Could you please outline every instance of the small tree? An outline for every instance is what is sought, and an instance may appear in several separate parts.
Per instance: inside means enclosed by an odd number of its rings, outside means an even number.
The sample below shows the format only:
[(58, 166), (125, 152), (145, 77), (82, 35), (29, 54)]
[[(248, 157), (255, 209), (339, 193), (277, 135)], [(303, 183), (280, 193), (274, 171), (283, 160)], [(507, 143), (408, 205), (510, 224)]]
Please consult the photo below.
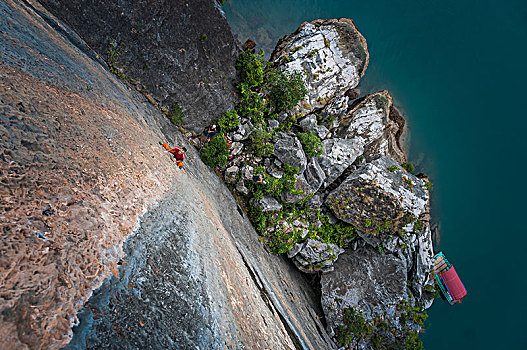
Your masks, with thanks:
[(240, 121), (239, 117), (236, 111), (235, 110), (231, 110), (226, 112), (219, 118), (217, 123), (221, 130), (221, 131), (226, 132), (234, 129), (239, 125)]
[(203, 148), (201, 152), (201, 157), (205, 163), (209, 166), (213, 168), (222, 167), (226, 165), (229, 153), (228, 147), (222, 133), (213, 137)]
[(320, 155), (323, 153), (321, 140), (318, 136), (311, 132), (301, 133), (300, 131), (297, 135), (302, 145), (304, 151), (307, 156), (311, 157), (315, 157)]
[(244, 51), (238, 58), (236, 62), (236, 69), (239, 71), (240, 77), (244, 83), (245, 83), (250, 87), (254, 87), (258, 86), (263, 83), (264, 73), (264, 63), (263, 59), (264, 55), (264, 51), (262, 49), (257, 56), (249, 51)]
[(271, 70), (267, 76), (267, 80), (265, 86), (265, 90), (272, 106), (273, 106), (275, 112), (279, 112), (291, 109), (297, 105), (297, 103), (303, 99), (307, 93), (302, 77), (300, 72), (290, 73), (277, 70)]
[(411, 163), (405, 163), (407, 162), (401, 164), (401, 166), (408, 172), (412, 173), (415, 169), (414, 165)]

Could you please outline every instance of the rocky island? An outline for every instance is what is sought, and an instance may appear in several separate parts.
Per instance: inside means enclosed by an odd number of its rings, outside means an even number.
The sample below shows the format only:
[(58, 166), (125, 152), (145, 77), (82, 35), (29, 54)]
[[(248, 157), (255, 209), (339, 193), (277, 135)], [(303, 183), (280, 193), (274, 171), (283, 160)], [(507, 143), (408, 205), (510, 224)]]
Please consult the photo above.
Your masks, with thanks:
[[(430, 229), (429, 200), (430, 183), (424, 174), (415, 175), (400, 144), (406, 123), (386, 90), (363, 96), (356, 89), (367, 68), (369, 57), (366, 41), (350, 19), (320, 20), (302, 24), (298, 30), (279, 41), (268, 63), (248, 45), (242, 53), (215, 1), (184, 1), (144, 3), (131, 1), (105, 3), (8, 0), (0, 5), (6, 20), (0, 23), (1, 172), (2, 184), (0, 282), (1, 348), (57, 349), (62, 348), (215, 348), (330, 349), (345, 346), (356, 348), (421, 348), (418, 335), (435, 294), (431, 274), (433, 251)], [(188, 163), (183, 169), (178, 169), (157, 142), (161, 140), (188, 147)], [(200, 135), (203, 128), (217, 122), (221, 133), (209, 139)]]

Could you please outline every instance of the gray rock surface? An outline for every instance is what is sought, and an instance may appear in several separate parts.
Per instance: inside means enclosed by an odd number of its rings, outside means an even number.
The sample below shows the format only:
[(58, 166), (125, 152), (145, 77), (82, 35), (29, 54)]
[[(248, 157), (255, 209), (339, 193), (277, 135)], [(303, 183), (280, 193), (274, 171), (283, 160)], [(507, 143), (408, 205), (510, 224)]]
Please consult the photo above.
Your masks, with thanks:
[(247, 121), (239, 126), (239, 129), (235, 132), (233, 137), (234, 141), (242, 141), (248, 139), (248, 138), (253, 131), (253, 126), (251, 122)]
[[(166, 107), (179, 103), (184, 109), (185, 126), (197, 132), (202, 132), (203, 128), (211, 124), (227, 110), (232, 109), (236, 96), (232, 82), (236, 77), (234, 63), (240, 51), (239, 45), (233, 37), (228, 24), (215, 1), (205, 0), (186, 1), (182, 0), (164, 1), (157, 0), (146, 2), (130, 0), (110, 1), (93, 1), (89, 0), (69, 1), (39, 0), (47, 9), (75, 30), (100, 57), (116, 67), (126, 79), (133, 79), (135, 85)], [(114, 55), (114, 63), (107, 53), (114, 42), (118, 55)]]
[(308, 93), (305, 99), (300, 105), (300, 111), (309, 111), (313, 108), (323, 106), (324, 102), (334, 97), (338, 92), (353, 88), (357, 86), (367, 67), (369, 58), (366, 41), (350, 19), (341, 19), (337, 20), (319, 20), (303, 23), (296, 32), (279, 40), (270, 60), (277, 62), (280, 68), (292, 72), (297, 71), (303, 73), (304, 79)]
[[(330, 116), (338, 119), (339, 126), (334, 130), (332, 130), (335, 135), (341, 138), (352, 139), (360, 139), (364, 142), (365, 148), (365, 155), (368, 160), (372, 160), (377, 158), (381, 155), (389, 156), (400, 162), (405, 162), (405, 156), (399, 143), (399, 138), (404, 129), (404, 120), (396, 117), (393, 106), (393, 99), (387, 91), (381, 91), (370, 94), (357, 102), (360, 102), (347, 111), (333, 107), (330, 107), (324, 112), (327, 117)], [(339, 114), (331, 114), (332, 110)]]
[[(383, 156), (371, 163), (367, 163), (356, 170), (336, 189), (327, 196), (326, 203), (339, 219), (357, 227), (359, 235), (369, 243), (375, 246), (381, 242), (383, 234), (395, 234), (403, 229), (409, 219), (414, 220), (426, 211), (429, 198), (427, 192), (424, 188), (424, 182), (413, 175), (403, 170), (398, 163), (387, 157)], [(393, 166), (400, 170), (391, 171), (387, 169)]]
[(323, 140), (323, 154), (315, 159), (327, 177), (324, 182), (324, 187), (330, 184), (338, 178), (355, 160), (358, 157), (362, 154), (364, 147), (363, 141), (359, 139), (343, 139), (336, 138), (332, 139)]
[(273, 155), (277, 157), (282, 163), (286, 163), (293, 167), (299, 168), (299, 173), (302, 174), (306, 168), (307, 164), (307, 159), (305, 155), (300, 142), (296, 136), (291, 133), (289, 134), (282, 132), (279, 135), (279, 139), (275, 142)]
[(303, 174), (296, 176), (296, 180), (295, 185), (293, 190), (297, 193), (291, 193), (287, 191), (282, 192), (282, 196), (281, 197), (282, 201), (289, 203), (297, 203), (304, 199), (307, 196), (313, 194), (314, 190), (306, 180)]
[[(60, 349), (72, 338), (71, 325), (78, 322), (71, 348), (157, 349), (232, 348), (335, 348), (319, 320), (322, 314), (309, 283), (299, 271), (283, 258), (269, 254), (227, 188), (215, 174), (196, 157), (197, 151), (188, 145), (178, 130), (141, 95), (125, 86), (102, 66), (88, 46), (69, 28), (57, 20), (35, 1), (0, 1), (0, 53), (2, 60), (0, 67), (0, 143), (4, 151), (0, 156), (2, 206), (0, 223), (4, 237), (0, 258), (2, 277), (0, 308), (0, 347), (7, 349)], [(158, 143), (161, 139), (185, 146), (199, 173), (199, 181), (192, 167), (177, 168)], [(87, 30), (98, 36), (107, 32), (88, 25), (98, 18), (91, 12), (93, 1), (85, 10), (74, 8), (75, 16), (85, 16)], [(161, 19), (172, 15), (155, 13), (161, 9), (152, 3), (149, 14)], [(102, 286), (85, 308), (77, 314), (95, 289)], [(122, 6), (128, 2), (107, 2), (107, 6)], [(208, 101), (203, 110), (197, 107), (197, 113), (206, 115)], [(162, 35), (163, 26), (151, 30)], [(69, 2), (56, 2), (57, 6), (69, 6)], [(122, 8), (125, 15), (135, 8)]]
[(255, 205), (259, 207), (262, 211), (262, 212), (277, 211), (282, 209), (282, 205), (276, 199), (272, 197), (265, 196), (260, 200), (255, 202)]
[(304, 130), (314, 132), (320, 139), (324, 140), (330, 133), (330, 131), (324, 126), (319, 126), (317, 123), (316, 117), (313, 115), (309, 115), (303, 119), (299, 122), (299, 124)]
[(321, 278), (322, 292), (322, 304), (329, 329), (333, 329), (342, 324), (342, 309), (349, 307), (354, 307), (362, 312), (366, 318), (371, 320), (377, 317), (392, 318), (395, 313), (395, 307), (398, 302), (406, 299), (406, 266), (405, 262), (390, 254), (381, 254), (369, 247), (363, 247), (353, 251), (347, 251), (339, 257), (338, 261), (334, 265), (334, 271), (329, 274), (323, 274)]
[(334, 264), (337, 259), (345, 250), (333, 244), (329, 244), (310, 239), (307, 239), (304, 243), (300, 244), (300, 250), (297, 246), (295, 250), (299, 251), (291, 255), (295, 264), (301, 271), (308, 273), (325, 272), (331, 272), (334, 268)]
[(325, 180), (326, 176), (324, 172), (318, 163), (318, 160), (315, 158), (311, 159), (304, 173), (304, 177), (314, 193), (321, 187)]

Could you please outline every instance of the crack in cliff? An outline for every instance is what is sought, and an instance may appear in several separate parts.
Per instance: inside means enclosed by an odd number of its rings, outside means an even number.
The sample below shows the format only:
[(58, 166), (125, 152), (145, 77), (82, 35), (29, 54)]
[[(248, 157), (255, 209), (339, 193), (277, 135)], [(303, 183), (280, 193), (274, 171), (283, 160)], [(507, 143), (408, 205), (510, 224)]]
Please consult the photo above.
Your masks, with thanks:
[(239, 253), (246, 268), (249, 273), (251, 278), (259, 290), (260, 292), (260, 296), (271, 312), (273, 314), (278, 316), (283, 326), (293, 343), (296, 349), (308, 349), (297, 334), (292, 328), (288, 319), (279, 311), (280, 309), (273, 301), (271, 296), (266, 289), (266, 288), (259, 277), (257, 272), (254, 270), (252, 265), (247, 260), (245, 255), (238, 246), (236, 243), (236, 248)]

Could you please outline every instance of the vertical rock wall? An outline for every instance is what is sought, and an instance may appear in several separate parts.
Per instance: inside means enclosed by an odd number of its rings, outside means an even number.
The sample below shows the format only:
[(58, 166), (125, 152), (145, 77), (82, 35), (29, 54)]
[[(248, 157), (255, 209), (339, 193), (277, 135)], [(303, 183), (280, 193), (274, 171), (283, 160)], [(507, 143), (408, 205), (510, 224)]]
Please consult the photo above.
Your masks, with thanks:
[(184, 110), (186, 126), (196, 131), (200, 131), (216, 119), (225, 111), (231, 108), (236, 98), (232, 81), (236, 75), (234, 64), (239, 49), (217, 2), (213, 0), (196, 0), (146, 1), (132, 0), (110, 1), (64, 1), (42, 0), (40, 2), (51, 12), (65, 22), (85, 40), (87, 44), (133, 85), (150, 94), (159, 102), (167, 108), (178, 102)]
[[(196, 152), (189, 147), (187, 166), (181, 171), (157, 142), (163, 139), (178, 145), (185, 144), (179, 132), (141, 95), (125, 86), (102, 66), (93, 51), (72, 31), (35, 2), (6, 0), (0, 3), (0, 192), (0, 349), (57, 349), (68, 343), (77, 315), (92, 293), (110, 275), (119, 288), (105, 286), (97, 296), (104, 296), (104, 290), (118, 291), (114, 299), (108, 298), (95, 303), (100, 310), (89, 327), (90, 345), (110, 338), (116, 348), (212, 347), (218, 345), (234, 348), (329, 348), (333, 346), (319, 320), (321, 309), (305, 279), (289, 262), (270, 254), (263, 248), (249, 222), (237, 209), (234, 199), (213, 172), (196, 159)], [(122, 244), (135, 231), (135, 236), (129, 241), (123, 253)], [(207, 113), (206, 104), (195, 113)]]

